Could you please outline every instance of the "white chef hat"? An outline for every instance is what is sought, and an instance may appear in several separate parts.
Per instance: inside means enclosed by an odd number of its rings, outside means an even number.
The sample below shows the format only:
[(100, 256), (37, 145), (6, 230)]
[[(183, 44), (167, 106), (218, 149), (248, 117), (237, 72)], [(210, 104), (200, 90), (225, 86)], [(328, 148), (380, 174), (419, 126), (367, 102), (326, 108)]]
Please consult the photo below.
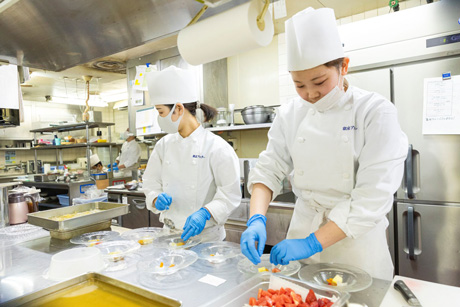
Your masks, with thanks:
[(310, 7), (299, 12), (285, 22), (287, 50), (287, 67), (289, 71), (299, 71), (309, 69), (326, 63), (333, 60), (344, 57), (344, 53), (340, 37), (337, 28), (336, 21), (333, 9), (327, 8), (314, 9)]
[(172, 66), (160, 71), (153, 71), (147, 74), (147, 82), (151, 104), (158, 105), (194, 102), (198, 100), (197, 88), (197, 84), (194, 73), (193, 71), (181, 69), (174, 66)]
[(91, 167), (92, 167), (99, 163), (100, 161), (101, 163), (101, 161), (98, 156), (97, 154), (94, 154), (90, 156), (90, 163)]

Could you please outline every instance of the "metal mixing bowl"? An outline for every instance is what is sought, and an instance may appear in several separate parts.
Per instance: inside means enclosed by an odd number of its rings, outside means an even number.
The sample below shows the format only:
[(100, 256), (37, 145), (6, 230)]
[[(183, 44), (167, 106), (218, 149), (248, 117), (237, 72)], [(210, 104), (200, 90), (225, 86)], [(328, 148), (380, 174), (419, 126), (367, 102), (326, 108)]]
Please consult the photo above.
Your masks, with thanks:
[(244, 108), (241, 112), (245, 124), (256, 124), (265, 123), (269, 120), (270, 111), (267, 110), (265, 106), (259, 105), (254, 105), (256, 106), (251, 106)]

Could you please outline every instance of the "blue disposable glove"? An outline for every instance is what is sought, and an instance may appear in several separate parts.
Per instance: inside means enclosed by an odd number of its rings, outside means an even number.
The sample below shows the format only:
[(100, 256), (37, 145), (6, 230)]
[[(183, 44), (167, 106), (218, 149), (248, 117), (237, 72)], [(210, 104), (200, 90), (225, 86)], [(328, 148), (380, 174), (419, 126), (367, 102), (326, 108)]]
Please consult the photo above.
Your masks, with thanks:
[(160, 196), (159, 194), (155, 203), (155, 207), (156, 209), (161, 211), (166, 210), (168, 210), (170, 205), (172, 202), (172, 197), (165, 193), (161, 193)]
[(205, 227), (207, 219), (208, 221), (211, 217), (210, 213), (207, 209), (203, 208), (202, 208), (197, 211), (189, 216), (186, 221), (185, 225), (183, 229), (184, 231), (181, 236), (182, 240), (186, 241), (191, 237), (200, 234), (203, 230)]
[[(267, 237), (266, 232), (266, 217), (261, 214), (255, 214), (248, 220), (247, 224), (248, 228), (242, 234), (240, 242), (241, 248), (242, 253), (253, 263), (257, 265), (261, 261), (260, 257), (262, 256), (266, 241)], [(257, 240), (258, 244), (257, 251), (255, 244)]]
[(323, 250), (322, 246), (313, 232), (307, 238), (303, 239), (287, 239), (282, 241), (273, 247), (270, 254), (270, 262), (276, 265), (280, 264), (285, 265), (289, 264), (290, 261), (304, 259), (308, 258), (317, 253)]

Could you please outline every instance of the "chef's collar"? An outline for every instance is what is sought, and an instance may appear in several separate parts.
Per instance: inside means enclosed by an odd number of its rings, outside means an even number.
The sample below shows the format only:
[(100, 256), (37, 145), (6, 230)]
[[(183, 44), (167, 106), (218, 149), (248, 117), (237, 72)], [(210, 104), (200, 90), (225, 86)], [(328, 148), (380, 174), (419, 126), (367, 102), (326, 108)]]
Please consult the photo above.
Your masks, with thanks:
[(176, 135), (176, 140), (180, 142), (184, 142), (188, 140), (196, 141), (205, 130), (204, 129), (202, 125), (199, 125), (197, 129), (196, 129), (187, 137), (182, 137), (179, 132)]

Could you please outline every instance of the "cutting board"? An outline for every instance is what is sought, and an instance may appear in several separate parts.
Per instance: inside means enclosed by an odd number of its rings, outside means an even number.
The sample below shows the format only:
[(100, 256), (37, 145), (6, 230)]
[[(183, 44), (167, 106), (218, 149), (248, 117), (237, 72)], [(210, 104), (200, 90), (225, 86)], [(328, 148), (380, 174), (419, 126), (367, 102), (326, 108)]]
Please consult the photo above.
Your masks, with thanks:
[(395, 307), (408, 306), (408, 303), (404, 299), (400, 292), (393, 288), (394, 281), (403, 280), (409, 288), (419, 300), (423, 307), (440, 306), (458, 306), (460, 299), (460, 288), (456, 287), (439, 284), (400, 276), (395, 276), (380, 306), (381, 307)]

